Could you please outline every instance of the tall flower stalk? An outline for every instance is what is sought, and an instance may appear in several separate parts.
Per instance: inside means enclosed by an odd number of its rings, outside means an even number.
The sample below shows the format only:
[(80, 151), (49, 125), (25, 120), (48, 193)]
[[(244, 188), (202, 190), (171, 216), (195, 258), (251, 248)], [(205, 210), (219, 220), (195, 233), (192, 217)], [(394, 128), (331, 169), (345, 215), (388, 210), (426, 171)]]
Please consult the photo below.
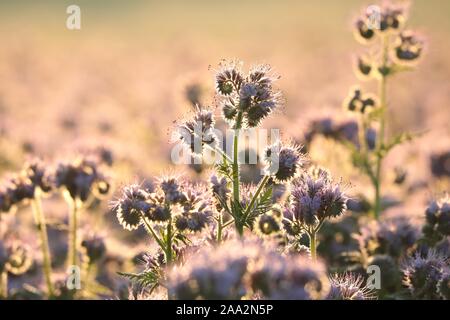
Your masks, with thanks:
[(45, 217), (43, 213), (41, 200), (40, 189), (36, 189), (34, 199), (31, 200), (31, 204), (34, 216), (35, 224), (40, 237), (41, 247), (43, 259), (43, 269), (45, 281), (47, 286), (48, 296), (50, 297), (54, 296), (54, 290), (52, 282), (52, 273), (51, 258), (48, 239), (46, 223)]
[[(413, 32), (405, 29), (406, 18), (407, 14), (405, 6), (399, 6), (386, 2), (380, 7), (371, 6), (356, 20), (354, 33), (358, 41), (365, 45), (369, 45), (378, 50), (377, 54), (359, 56), (357, 60), (356, 71), (360, 79), (365, 80), (375, 79), (378, 84), (378, 96), (364, 93), (359, 87), (353, 88), (344, 103), (344, 107), (348, 110), (359, 114), (359, 146), (355, 147), (348, 145), (352, 148), (354, 162), (369, 178), (373, 188), (374, 198), (372, 205), (373, 218), (378, 219), (382, 210), (382, 176), (383, 160), (391, 149), (404, 142), (412, 139), (414, 135), (407, 133), (403, 133), (386, 140), (388, 110), (387, 86), (389, 78), (399, 72), (411, 70), (422, 55), (424, 45), (422, 40)], [(374, 123), (378, 123), (378, 129), (375, 147), (371, 149), (368, 145), (368, 133)]]
[(339, 185), (333, 181), (330, 174), (324, 169), (312, 167), (308, 173), (304, 173), (293, 181), (291, 195), (283, 213), (285, 230), (296, 241), (301, 241), (301, 236), (306, 233), (309, 239), (309, 247), (312, 260), (316, 260), (317, 256), (317, 234), (327, 219), (335, 218), (341, 216), (346, 211), (347, 197), (342, 191)]

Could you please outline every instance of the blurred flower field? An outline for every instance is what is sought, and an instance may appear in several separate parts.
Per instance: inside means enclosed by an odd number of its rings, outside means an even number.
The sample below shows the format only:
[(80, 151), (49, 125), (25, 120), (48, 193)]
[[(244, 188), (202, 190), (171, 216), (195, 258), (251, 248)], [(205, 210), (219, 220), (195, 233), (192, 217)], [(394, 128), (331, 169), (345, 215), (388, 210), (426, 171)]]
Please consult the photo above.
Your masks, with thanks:
[[(0, 299), (309, 299), (351, 300), (372, 299), (450, 299), (450, 204), (448, 195), (450, 171), (450, 77), (448, 4), (441, 1), (381, 1), (378, 25), (372, 29), (367, 2), (327, 0), (317, 4), (305, 1), (177, 1), (168, 3), (136, 0), (128, 1), (80, 1), (82, 30), (70, 30), (65, 27), (67, 1), (0, 3), (0, 35), (4, 43), (0, 51)], [(262, 136), (275, 130), (280, 133), (279, 139), (270, 139), (260, 148)], [(193, 163), (181, 164), (174, 160), (175, 149)], [(254, 140), (238, 136), (256, 130), (260, 136)]]

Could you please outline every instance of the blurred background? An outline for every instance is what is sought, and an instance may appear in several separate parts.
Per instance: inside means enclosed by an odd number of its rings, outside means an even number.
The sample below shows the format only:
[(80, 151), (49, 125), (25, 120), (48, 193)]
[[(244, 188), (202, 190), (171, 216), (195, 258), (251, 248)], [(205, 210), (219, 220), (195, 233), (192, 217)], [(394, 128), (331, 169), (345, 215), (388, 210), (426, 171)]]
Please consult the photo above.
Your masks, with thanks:
[[(286, 102), (283, 110), (263, 123), (266, 128), (279, 128), (285, 137), (301, 142), (310, 122), (319, 117), (348, 118), (341, 106), (350, 86), (359, 83), (353, 72), (352, 60), (365, 49), (352, 37), (352, 20), (368, 1), (351, 0), (297, 1), (239, 0), (219, 1), (204, 0), (178, 1), (29, 1), (1, 1), (0, 6), (0, 149), (0, 174), (20, 168), (28, 154), (34, 154), (52, 161), (80, 149), (99, 145), (112, 149), (116, 162), (115, 174), (119, 183), (164, 172), (170, 167), (170, 133), (174, 121), (186, 116), (194, 102), (214, 106), (214, 70), (222, 58), (240, 58), (247, 68), (255, 63), (269, 63), (280, 76), (279, 87), (283, 92)], [(445, 0), (414, 1), (408, 24), (427, 37), (427, 54), (416, 71), (399, 75), (389, 84), (390, 134), (406, 130), (427, 132), (413, 143), (397, 148), (390, 157), (386, 172), (400, 165), (417, 184), (431, 176), (431, 155), (449, 151), (450, 89), (449, 22), (450, 2)], [(360, 186), (350, 168), (346, 169), (340, 159), (340, 149), (328, 141), (322, 141), (309, 151), (313, 160), (327, 165), (335, 175), (342, 176), (352, 185)], [(81, 30), (67, 30), (66, 25), (66, 7), (74, 3), (81, 7)], [(427, 186), (428, 195), (443, 188), (439, 185)], [(444, 168), (450, 168), (449, 161), (445, 159)], [(198, 171), (186, 170), (195, 176)], [(374, 89), (369, 82), (367, 88)]]

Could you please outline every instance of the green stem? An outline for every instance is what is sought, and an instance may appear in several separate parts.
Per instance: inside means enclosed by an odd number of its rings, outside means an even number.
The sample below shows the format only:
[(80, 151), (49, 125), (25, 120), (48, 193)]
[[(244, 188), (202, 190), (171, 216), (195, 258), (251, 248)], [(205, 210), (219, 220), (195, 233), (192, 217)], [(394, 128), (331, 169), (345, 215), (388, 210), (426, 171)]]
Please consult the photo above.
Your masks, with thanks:
[(314, 261), (316, 261), (316, 257), (317, 253), (316, 254), (317, 248), (316, 232), (313, 229), (310, 233), (309, 231), (308, 234), (310, 241), (310, 247), (311, 259)]
[(70, 198), (68, 201), (70, 206), (69, 229), (69, 242), (68, 259), (68, 263), (69, 267), (78, 266), (78, 254), (77, 249), (78, 241), (77, 237), (78, 221), (78, 212), (80, 208), (78, 200)]
[[(381, 113), (380, 120), (380, 127), (378, 136), (377, 141), (377, 147), (375, 175), (374, 188), (375, 188), (374, 211), (374, 218), (377, 219), (379, 218), (381, 210), (381, 177), (382, 163), (384, 155), (382, 153), (382, 148), (384, 147), (386, 114), (387, 110), (387, 78), (385, 74), (382, 74), (379, 83), (379, 93)], [(389, 40), (388, 36), (384, 36), (382, 39), (383, 56), (382, 57), (382, 67), (386, 69), (388, 61)]]
[(167, 227), (167, 235), (166, 233), (167, 240), (166, 259), (166, 261), (168, 265), (172, 263), (173, 259), (172, 237), (172, 216), (169, 220)]
[[(238, 150), (239, 131), (241, 127), (242, 123), (242, 115), (243, 117), (242, 111), (238, 113), (236, 122), (234, 130), (233, 149), (233, 167), (232, 165), (233, 173), (233, 200), (235, 205), (233, 206), (232, 210), (237, 207), (240, 203), (240, 192), (239, 190), (240, 186), (240, 182), (239, 180), (240, 176), (239, 171), (238, 154)], [(242, 217), (239, 217), (235, 211), (235, 220), (236, 228), (238, 232), (241, 237), (243, 234), (243, 221), (240, 221)]]
[(37, 230), (40, 236), (42, 254), (43, 256), (43, 269), (49, 297), (53, 297), (54, 293), (51, 277), (52, 277), (52, 273), (51, 258), (49, 247), (48, 237), (45, 217), (42, 209), (42, 205), (40, 195), (37, 193), (31, 203), (34, 215), (35, 222)]
[(219, 212), (217, 220), (217, 239), (216, 239), (218, 243), (221, 243), (222, 239), (222, 231), (224, 227), (223, 222), (223, 217), (222, 212)]
[(166, 252), (166, 248), (162, 240), (159, 238), (154, 230), (148, 222), (145, 217), (143, 213), (141, 211), (141, 218), (145, 225), (146, 229), (155, 240), (160, 247), (164, 252)]
[(0, 297), (4, 298), (2, 299), (7, 299), (8, 295), (8, 274), (6, 270), (2, 270), (4, 271), (0, 273)]

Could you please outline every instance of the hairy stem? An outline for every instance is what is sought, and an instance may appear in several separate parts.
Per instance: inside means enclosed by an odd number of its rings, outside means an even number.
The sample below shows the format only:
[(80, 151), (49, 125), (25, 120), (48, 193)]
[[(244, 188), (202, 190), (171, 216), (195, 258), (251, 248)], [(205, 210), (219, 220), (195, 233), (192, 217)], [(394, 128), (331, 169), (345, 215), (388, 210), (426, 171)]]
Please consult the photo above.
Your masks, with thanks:
[(317, 256), (316, 250), (317, 252), (317, 246), (316, 231), (312, 230), (311, 232), (308, 232), (308, 234), (310, 241), (310, 248), (311, 258), (314, 262), (316, 259), (316, 254)]
[(167, 238), (166, 261), (168, 265), (173, 261), (173, 257), (172, 238), (173, 237), (172, 230), (172, 216), (169, 220), (167, 227), (167, 232), (166, 236)]
[(42, 207), (41, 199), (39, 193), (37, 193), (31, 203), (32, 208), (34, 216), (36, 227), (40, 237), (41, 247), (43, 258), (43, 267), (44, 275), (47, 287), (48, 295), (50, 297), (54, 296), (54, 292), (51, 278), (52, 274), (51, 257), (49, 247), (48, 237), (45, 217), (43, 212)]
[[(235, 126), (233, 144), (233, 167), (232, 165), (233, 173), (233, 200), (235, 205), (234, 208), (236, 208), (240, 203), (240, 190), (239, 192), (240, 184), (240, 179), (238, 157), (238, 149), (239, 131), (242, 125), (242, 116), (243, 116), (242, 112), (238, 112), (237, 118)], [(243, 217), (239, 217), (235, 211), (235, 222), (238, 233), (242, 236), (243, 232), (243, 222), (239, 220)]]

